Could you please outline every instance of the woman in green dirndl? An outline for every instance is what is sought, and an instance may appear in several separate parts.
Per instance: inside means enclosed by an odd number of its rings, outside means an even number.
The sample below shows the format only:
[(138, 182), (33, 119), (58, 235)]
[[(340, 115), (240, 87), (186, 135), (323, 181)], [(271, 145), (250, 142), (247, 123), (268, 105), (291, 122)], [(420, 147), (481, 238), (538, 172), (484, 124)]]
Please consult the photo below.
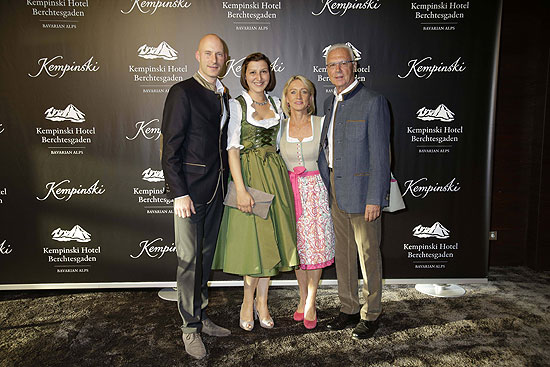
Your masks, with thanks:
[[(267, 302), (270, 277), (282, 271), (290, 271), (300, 265), (296, 247), (296, 226), (292, 188), (289, 179), (285, 163), (276, 151), (276, 146), (282, 112), (279, 99), (265, 94), (275, 88), (275, 77), (268, 58), (259, 52), (246, 57), (242, 65), (240, 82), (245, 89), (241, 95), (229, 101), (230, 115), (227, 146), (231, 176), (237, 192), (237, 209), (226, 205), (219, 233), (217, 246), (213, 262), (213, 269), (221, 269), (225, 272), (244, 276), (244, 291), (240, 314), (240, 328), (250, 332), (254, 326), (254, 318), (259, 318), (260, 326), (271, 329), (275, 324), (269, 313)], [(274, 195), (266, 220), (252, 213), (254, 202), (252, 196), (246, 191), (245, 185)]]

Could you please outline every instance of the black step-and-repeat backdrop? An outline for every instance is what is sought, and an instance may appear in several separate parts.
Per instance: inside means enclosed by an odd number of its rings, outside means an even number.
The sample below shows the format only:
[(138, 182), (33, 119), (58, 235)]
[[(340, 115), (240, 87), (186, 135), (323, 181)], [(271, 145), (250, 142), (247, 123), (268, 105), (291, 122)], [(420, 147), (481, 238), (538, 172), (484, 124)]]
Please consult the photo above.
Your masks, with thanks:
[[(394, 214), (384, 214), (383, 258), (385, 279), (395, 282), (482, 282), (487, 276), (493, 118), (501, 0), (439, 1), (368, 0), (253, 1), (249, 0), (108, 0), (5, 0), (0, 3), (0, 155), (2, 174), (0, 181), (0, 289), (28, 288), (153, 286), (174, 281), (176, 262), (173, 241), (172, 203), (162, 195), (163, 179), (159, 158), (160, 124), (164, 100), (170, 85), (192, 76), (198, 67), (194, 56), (199, 38), (206, 33), (217, 33), (227, 42), (230, 58), (223, 81), (235, 97), (241, 90), (238, 80), (244, 56), (260, 50), (271, 58), (278, 82), (274, 94), (279, 96), (285, 81), (294, 74), (303, 74), (317, 85), (317, 107), (332, 91), (323, 56), (328, 45), (348, 41), (360, 57), (358, 79), (388, 97), (392, 112), (392, 166), (408, 209)], [(240, 279), (216, 271), (213, 280), (236, 280)], [(334, 277), (334, 270), (327, 270), (324, 277)], [(293, 279), (293, 274), (284, 274), (281, 279)]]

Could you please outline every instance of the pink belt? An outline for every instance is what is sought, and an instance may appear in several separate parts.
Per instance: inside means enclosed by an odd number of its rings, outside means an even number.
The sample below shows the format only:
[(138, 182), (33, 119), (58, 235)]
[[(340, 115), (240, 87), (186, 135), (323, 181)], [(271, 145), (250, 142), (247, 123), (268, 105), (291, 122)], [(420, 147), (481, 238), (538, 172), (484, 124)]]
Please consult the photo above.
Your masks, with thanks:
[(303, 212), (301, 203), (301, 199), (299, 190), (298, 185), (298, 177), (303, 177), (317, 175), (319, 174), (319, 171), (306, 171), (306, 168), (302, 166), (294, 167), (293, 171), (288, 171), (291, 184), (293, 191), (295, 206), (296, 220), (297, 222)]

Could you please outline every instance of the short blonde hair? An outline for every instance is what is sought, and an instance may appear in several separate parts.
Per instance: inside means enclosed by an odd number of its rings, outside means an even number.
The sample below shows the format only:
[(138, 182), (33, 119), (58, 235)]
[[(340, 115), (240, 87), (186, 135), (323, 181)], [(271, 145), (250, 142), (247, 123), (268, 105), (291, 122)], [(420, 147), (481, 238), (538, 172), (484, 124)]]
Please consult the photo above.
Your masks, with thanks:
[(283, 90), (281, 100), (281, 105), (284, 112), (287, 116), (291, 115), (290, 109), (287, 100), (286, 95), (288, 91), (289, 87), (292, 82), (296, 80), (300, 80), (306, 87), (306, 88), (310, 94), (310, 99), (307, 111), (310, 115), (315, 113), (315, 88), (313, 84), (310, 80), (305, 77), (301, 75), (295, 75), (291, 77), (286, 83)]

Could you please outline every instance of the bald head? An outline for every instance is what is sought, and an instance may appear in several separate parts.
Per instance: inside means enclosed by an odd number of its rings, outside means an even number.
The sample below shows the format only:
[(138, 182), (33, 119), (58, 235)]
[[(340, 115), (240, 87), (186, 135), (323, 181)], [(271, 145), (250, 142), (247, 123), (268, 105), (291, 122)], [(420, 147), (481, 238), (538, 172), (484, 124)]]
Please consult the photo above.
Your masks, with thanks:
[(200, 39), (198, 47), (198, 51), (199, 49), (206, 47), (204, 46), (212, 42), (214, 43), (218, 43), (223, 49), (223, 42), (220, 37), (215, 34), (207, 34)]
[(197, 60), (199, 63), (199, 70), (202, 76), (207, 79), (210, 83), (215, 83), (215, 81), (220, 74), (227, 58), (227, 55), (225, 51), (223, 41), (216, 34), (207, 34), (201, 38), (195, 55)]

